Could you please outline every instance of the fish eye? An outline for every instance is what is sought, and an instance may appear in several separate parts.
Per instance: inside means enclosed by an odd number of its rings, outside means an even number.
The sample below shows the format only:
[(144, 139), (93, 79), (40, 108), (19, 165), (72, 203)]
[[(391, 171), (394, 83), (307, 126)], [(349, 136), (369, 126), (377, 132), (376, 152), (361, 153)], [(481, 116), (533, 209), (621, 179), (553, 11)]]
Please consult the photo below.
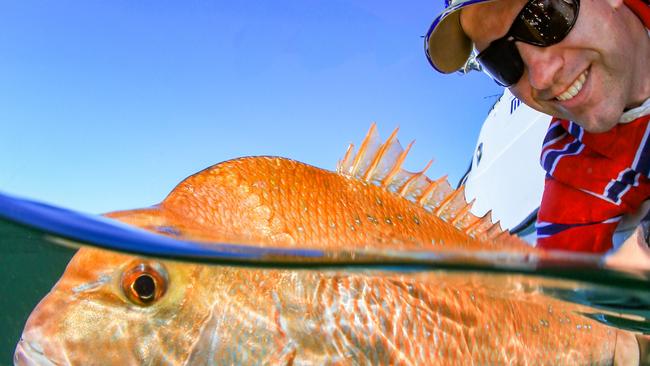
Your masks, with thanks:
[(156, 263), (138, 262), (131, 266), (124, 273), (121, 281), (122, 289), (127, 298), (134, 304), (142, 306), (148, 306), (159, 300), (165, 293), (167, 285), (167, 275), (162, 265)]

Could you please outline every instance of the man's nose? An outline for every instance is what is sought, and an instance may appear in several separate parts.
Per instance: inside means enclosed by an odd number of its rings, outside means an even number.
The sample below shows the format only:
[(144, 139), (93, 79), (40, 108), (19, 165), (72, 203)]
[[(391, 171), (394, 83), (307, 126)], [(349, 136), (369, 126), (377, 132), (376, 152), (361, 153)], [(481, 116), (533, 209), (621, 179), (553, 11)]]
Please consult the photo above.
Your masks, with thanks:
[(553, 86), (559, 71), (562, 67), (563, 63), (561, 56), (555, 51), (554, 46), (546, 47), (539, 47), (521, 42), (517, 42), (517, 46), (528, 72), (528, 80), (532, 88), (541, 91), (549, 89)]

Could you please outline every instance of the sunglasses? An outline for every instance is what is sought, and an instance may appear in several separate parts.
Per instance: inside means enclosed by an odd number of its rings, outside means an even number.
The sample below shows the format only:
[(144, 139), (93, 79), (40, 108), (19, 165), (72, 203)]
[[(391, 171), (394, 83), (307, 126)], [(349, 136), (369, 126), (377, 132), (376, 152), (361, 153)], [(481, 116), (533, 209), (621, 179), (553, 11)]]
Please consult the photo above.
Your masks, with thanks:
[(489, 74), (498, 84), (508, 87), (518, 82), (522, 77), (524, 70), (524, 63), (514, 41), (519, 41), (541, 47), (547, 47), (561, 42), (568, 34), (577, 20), (579, 9), (579, 0), (531, 0), (524, 7), (517, 16), (508, 32), (505, 36), (490, 43), (488, 47), (479, 53), (475, 58), (485, 72)]

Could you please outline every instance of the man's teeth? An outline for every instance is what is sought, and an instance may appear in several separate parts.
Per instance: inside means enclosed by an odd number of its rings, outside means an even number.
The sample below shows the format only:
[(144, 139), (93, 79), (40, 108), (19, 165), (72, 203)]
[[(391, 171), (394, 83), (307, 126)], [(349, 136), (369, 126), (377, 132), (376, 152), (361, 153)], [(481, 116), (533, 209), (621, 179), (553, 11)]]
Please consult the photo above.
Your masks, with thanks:
[(561, 94), (556, 97), (557, 100), (562, 101), (566, 101), (571, 99), (580, 92), (588, 74), (588, 70), (585, 70), (574, 82), (569, 88)]

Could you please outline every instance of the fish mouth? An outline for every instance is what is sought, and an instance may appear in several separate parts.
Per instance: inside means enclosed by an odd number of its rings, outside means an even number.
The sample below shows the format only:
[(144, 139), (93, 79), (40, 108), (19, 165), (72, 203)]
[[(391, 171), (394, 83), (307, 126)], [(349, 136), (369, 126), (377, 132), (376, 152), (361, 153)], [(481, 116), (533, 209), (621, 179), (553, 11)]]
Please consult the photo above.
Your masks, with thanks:
[(14, 355), (14, 366), (30, 366), (34, 365), (47, 366), (53, 366), (66, 365), (67, 363), (58, 362), (54, 361), (47, 356), (45, 354), (42, 347), (38, 342), (28, 341), (22, 338), (17, 345)]

